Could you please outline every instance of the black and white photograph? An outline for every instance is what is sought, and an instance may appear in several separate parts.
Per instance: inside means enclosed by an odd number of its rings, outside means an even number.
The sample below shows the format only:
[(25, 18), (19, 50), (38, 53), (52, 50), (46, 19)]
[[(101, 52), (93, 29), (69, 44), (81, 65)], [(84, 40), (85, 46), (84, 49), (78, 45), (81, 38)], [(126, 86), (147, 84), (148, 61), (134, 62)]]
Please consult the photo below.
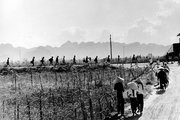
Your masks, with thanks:
[(180, 120), (180, 0), (0, 0), (0, 120)]

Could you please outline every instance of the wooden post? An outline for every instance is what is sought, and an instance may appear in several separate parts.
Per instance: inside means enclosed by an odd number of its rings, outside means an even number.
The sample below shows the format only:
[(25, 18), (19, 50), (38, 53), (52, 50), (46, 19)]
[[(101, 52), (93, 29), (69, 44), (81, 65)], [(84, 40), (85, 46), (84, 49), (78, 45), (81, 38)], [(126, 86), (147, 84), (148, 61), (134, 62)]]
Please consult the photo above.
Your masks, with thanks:
[(16, 118), (16, 99), (15, 97), (15, 101), (14, 112), (14, 120), (18, 120)]
[(39, 108), (40, 120), (43, 120), (43, 116), (42, 107), (42, 97), (41, 99), (42, 95), (41, 91), (42, 93), (42, 89), (40, 92), (39, 99)]
[(111, 37), (111, 33), (110, 36), (110, 49), (111, 61), (112, 59), (112, 44)]
[(92, 101), (90, 97), (89, 100), (89, 107), (91, 120), (94, 120), (93, 110)]
[(75, 108), (74, 111), (75, 120), (77, 119), (77, 108)]
[(41, 75), (39, 73), (39, 78), (40, 82), (41, 90), (43, 90), (43, 87), (41, 79)]
[(86, 75), (84, 71), (84, 87), (86, 90)]
[(57, 81), (58, 83), (57, 73), (55, 71), (55, 86), (57, 89)]
[(19, 103), (17, 103), (17, 120), (19, 120)]
[(15, 80), (15, 92), (17, 87), (16, 82), (17, 82), (16, 77), (16, 73), (14, 74)]
[(98, 100), (99, 108), (100, 120), (103, 120), (103, 117), (101, 111), (102, 113), (102, 108), (100, 98)]
[(31, 85), (33, 88), (33, 81), (32, 70), (31, 73)]
[(3, 119), (4, 117), (5, 110), (4, 109), (5, 109), (4, 104), (5, 104), (4, 101), (5, 103), (4, 99), (2, 105), (3, 105)]
[(52, 97), (53, 107), (53, 114), (54, 120), (57, 120), (57, 108), (56, 110), (57, 107), (55, 103), (56, 103), (56, 99), (55, 98), (54, 93), (52, 93)]
[(31, 116), (30, 107), (30, 102), (28, 96), (26, 95), (27, 104), (27, 108), (28, 112), (27, 111), (28, 116), (28, 120), (31, 120)]
[(61, 85), (62, 88), (63, 86), (63, 82), (61, 74), (59, 74)]

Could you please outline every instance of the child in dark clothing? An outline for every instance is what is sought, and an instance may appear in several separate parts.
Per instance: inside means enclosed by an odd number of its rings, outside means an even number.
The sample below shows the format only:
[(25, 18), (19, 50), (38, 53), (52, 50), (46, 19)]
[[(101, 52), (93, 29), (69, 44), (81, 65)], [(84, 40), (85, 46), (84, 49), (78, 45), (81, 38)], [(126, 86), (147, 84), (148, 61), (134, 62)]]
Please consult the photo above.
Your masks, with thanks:
[(144, 88), (143, 84), (141, 80), (136, 80), (138, 81), (134, 81), (136, 82), (138, 87), (137, 98), (138, 110), (140, 113), (141, 114), (142, 114), (144, 105)]

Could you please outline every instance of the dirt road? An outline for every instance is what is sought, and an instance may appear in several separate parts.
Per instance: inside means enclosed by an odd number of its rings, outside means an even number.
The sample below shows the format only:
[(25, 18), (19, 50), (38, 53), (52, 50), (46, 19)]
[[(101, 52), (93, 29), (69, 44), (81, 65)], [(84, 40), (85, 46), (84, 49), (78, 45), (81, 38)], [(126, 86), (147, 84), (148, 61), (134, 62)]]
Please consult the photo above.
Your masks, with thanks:
[(165, 92), (163, 93), (156, 90), (152, 93), (154, 94), (150, 96), (150, 98), (145, 101), (145, 105), (143, 114), (142, 115), (142, 116), (133, 117), (131, 118), (127, 118), (127, 120), (180, 120), (180, 66), (176, 65), (178, 64), (172, 64), (174, 65), (170, 65), (170, 70), (171, 68), (170, 75), (170, 82), (169, 86)]

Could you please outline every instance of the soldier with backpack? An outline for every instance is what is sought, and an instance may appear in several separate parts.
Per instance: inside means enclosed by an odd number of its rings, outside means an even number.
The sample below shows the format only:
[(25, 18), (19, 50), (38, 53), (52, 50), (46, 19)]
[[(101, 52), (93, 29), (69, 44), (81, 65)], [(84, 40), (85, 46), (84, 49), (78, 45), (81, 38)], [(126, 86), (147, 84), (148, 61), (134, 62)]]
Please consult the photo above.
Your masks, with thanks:
[(30, 62), (32, 65), (33, 66), (34, 66), (34, 62), (35, 58), (34, 56)]
[(50, 65), (53, 65), (53, 56), (49, 59)]
[(40, 59), (41, 66), (46, 64), (44, 64), (45, 60), (44, 62), (44, 57), (42, 57), (41, 61)]

